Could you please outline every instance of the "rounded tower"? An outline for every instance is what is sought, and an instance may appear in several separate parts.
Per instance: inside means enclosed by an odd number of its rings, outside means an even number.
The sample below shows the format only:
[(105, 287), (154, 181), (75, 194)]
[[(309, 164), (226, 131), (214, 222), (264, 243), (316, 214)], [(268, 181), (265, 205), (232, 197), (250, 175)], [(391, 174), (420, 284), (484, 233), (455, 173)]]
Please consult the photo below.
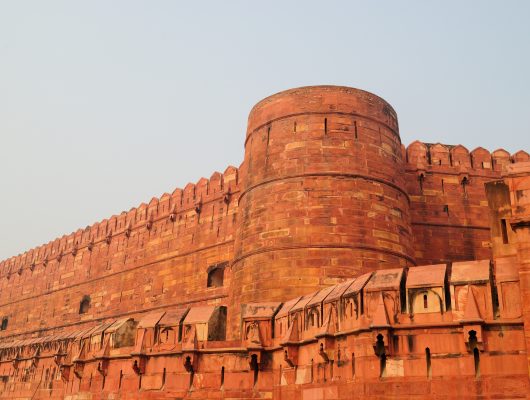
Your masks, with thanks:
[(258, 103), (250, 112), (245, 144), (245, 157), (242, 167), (242, 191), (240, 197), (234, 259), (232, 265), (231, 303), (236, 324), (240, 304), (262, 301), (282, 301), (366, 272), (382, 268), (401, 267), (413, 264), (408, 196), (403, 181), (404, 163), (396, 113), (387, 102), (373, 94), (353, 88), (332, 86), (315, 86), (288, 90), (268, 97)]

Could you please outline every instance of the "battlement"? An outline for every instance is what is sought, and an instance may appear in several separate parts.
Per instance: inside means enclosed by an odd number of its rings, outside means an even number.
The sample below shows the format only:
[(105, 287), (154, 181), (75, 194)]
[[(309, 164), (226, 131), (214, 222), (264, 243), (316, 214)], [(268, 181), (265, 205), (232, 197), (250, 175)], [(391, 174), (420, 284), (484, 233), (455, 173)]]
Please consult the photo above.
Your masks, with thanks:
[(412, 170), (436, 172), (441, 171), (453, 171), (461, 173), (467, 173), (484, 175), (491, 171), (501, 172), (511, 163), (530, 161), (530, 155), (526, 152), (521, 150), (511, 155), (505, 149), (500, 149), (490, 152), (482, 147), (478, 147), (471, 151), (461, 145), (446, 145), (438, 143), (423, 143), (419, 141), (414, 141), (404, 150), (407, 163), (407, 169)]
[(171, 194), (165, 193), (159, 198), (153, 197), (147, 204), (143, 203), (119, 214), (98, 222), (28, 251), (0, 262), (0, 279), (9, 278), (11, 274), (16, 273), (21, 274), (24, 269), (30, 270), (54, 260), (59, 260), (68, 255), (75, 257), (78, 251), (84, 249), (92, 250), (93, 246), (102, 243), (110, 243), (112, 239), (121, 235), (128, 237), (135, 231), (144, 228), (150, 230), (153, 224), (166, 219), (175, 220), (180, 218), (188, 212), (200, 213), (204, 205), (221, 199), (228, 205), (232, 199), (239, 191), (238, 181), (239, 169), (229, 165), (223, 173), (216, 172), (208, 179), (202, 178), (195, 184), (189, 183), (183, 189), (177, 188)]

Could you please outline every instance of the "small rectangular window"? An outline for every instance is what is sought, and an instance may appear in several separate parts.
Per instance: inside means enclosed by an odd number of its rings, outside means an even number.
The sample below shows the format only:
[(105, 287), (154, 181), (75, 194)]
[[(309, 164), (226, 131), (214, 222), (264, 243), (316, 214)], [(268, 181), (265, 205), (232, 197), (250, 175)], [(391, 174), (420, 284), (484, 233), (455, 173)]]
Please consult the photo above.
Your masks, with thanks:
[(507, 224), (506, 219), (501, 219), (501, 229), (503, 244), (508, 244), (509, 242), (508, 237)]

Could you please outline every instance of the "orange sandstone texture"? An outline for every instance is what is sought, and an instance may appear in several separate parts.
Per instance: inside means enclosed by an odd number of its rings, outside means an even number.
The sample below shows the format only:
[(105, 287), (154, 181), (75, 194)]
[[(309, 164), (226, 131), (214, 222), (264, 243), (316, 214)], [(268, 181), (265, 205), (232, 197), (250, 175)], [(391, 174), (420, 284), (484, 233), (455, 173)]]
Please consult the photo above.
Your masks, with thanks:
[(250, 111), (243, 164), (193, 184), (0, 263), (0, 398), (137, 399), (212, 398), (377, 399), (528, 398), (529, 386), (530, 302), (530, 156), (525, 152), (487, 151), (481, 148), (469, 152), (465, 147), (415, 142), (405, 149), (401, 144), (396, 113), (388, 103), (371, 93), (346, 87), (320, 86), (286, 90), (263, 100)]

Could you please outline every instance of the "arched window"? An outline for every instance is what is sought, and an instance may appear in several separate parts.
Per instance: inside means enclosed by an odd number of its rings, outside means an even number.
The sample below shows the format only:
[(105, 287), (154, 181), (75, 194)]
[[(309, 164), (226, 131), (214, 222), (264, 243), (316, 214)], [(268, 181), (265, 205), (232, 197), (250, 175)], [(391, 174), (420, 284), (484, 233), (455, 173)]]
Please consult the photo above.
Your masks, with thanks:
[(221, 263), (211, 266), (208, 271), (207, 286), (208, 287), (222, 287), (224, 284), (224, 271), (227, 264), (228, 263)]
[(80, 303), (79, 310), (79, 314), (84, 314), (88, 312), (90, 305), (90, 296), (86, 295), (85, 295), (81, 301)]
[(427, 293), (424, 293), (423, 296), (423, 303), (424, 309), (427, 309), (428, 307), (428, 297)]

